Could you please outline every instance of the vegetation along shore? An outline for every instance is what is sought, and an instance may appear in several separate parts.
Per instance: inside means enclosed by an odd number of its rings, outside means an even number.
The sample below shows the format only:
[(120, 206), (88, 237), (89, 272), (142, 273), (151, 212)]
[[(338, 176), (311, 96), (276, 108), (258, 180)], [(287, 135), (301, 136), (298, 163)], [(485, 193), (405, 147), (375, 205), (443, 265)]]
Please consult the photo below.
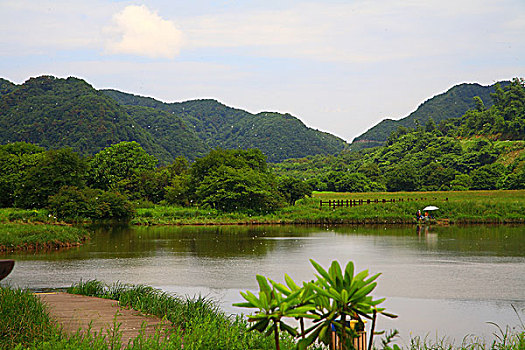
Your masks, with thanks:
[[(268, 337), (261, 333), (250, 331), (250, 325), (242, 316), (226, 315), (214, 301), (203, 297), (189, 298), (172, 295), (150, 287), (141, 285), (105, 284), (99, 281), (79, 282), (68, 289), (69, 293), (85, 295), (117, 300), (121, 306), (137, 310), (144, 314), (154, 315), (164, 319), (171, 327), (147, 338), (141, 333), (127, 344), (122, 343), (118, 323), (105, 330), (90, 329), (72, 334), (67, 334), (50, 316), (49, 312), (39, 298), (29, 291), (4, 286), (0, 286), (0, 330), (0, 349), (152, 349), (200, 349), (204, 350), (227, 349), (276, 349), (272, 331)], [(472, 336), (464, 338), (461, 344), (454, 344), (445, 339), (412, 338), (404, 345), (391, 344), (396, 340), (397, 331), (392, 331), (378, 337), (375, 348), (387, 350), (400, 349), (493, 349), (520, 350), (525, 347), (525, 325), (521, 324), (521, 328), (503, 330), (491, 342)], [(279, 348), (285, 350), (297, 349), (297, 344), (289, 334), (281, 332), (279, 336)], [(309, 350), (324, 349), (319, 342), (308, 347)], [(279, 284), (279, 288), (285, 292), (287, 287)]]

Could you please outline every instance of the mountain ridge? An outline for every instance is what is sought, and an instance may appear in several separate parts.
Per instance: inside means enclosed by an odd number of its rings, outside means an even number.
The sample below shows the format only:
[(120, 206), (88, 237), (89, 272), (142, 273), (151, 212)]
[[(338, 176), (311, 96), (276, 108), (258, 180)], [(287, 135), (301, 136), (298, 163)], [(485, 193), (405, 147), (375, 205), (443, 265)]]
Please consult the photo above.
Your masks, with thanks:
[[(386, 118), (354, 139), (351, 144), (351, 149), (360, 148), (366, 148), (384, 145), (389, 135), (399, 127), (403, 127), (412, 128), (416, 127), (416, 120), (423, 126), (431, 117), (437, 125), (438, 123), (445, 119), (461, 117), (466, 111), (475, 107), (474, 97), (479, 96), (482, 100), (487, 108), (494, 105), (490, 94), (494, 92), (495, 86), (497, 83), (485, 86), (478, 83), (461, 83), (453, 86), (444, 92), (436, 95), (422, 102), (415, 110), (405, 117), (397, 120)], [(503, 81), (498, 84), (505, 86), (509, 84), (509, 81)]]
[(92, 155), (106, 147), (122, 141), (137, 141), (149, 153), (154, 155), (165, 165), (180, 155), (193, 160), (206, 154), (210, 149), (220, 147), (229, 149), (242, 148), (259, 148), (271, 162), (317, 154), (335, 154), (349, 146), (347, 142), (333, 135), (309, 128), (295, 116), (267, 112), (256, 114), (227, 106), (213, 99), (192, 100), (183, 102), (165, 103), (152, 98), (129, 94), (115, 90), (98, 90), (82, 79), (71, 77), (64, 79), (51, 76), (39, 76), (17, 85), (4, 79), (0, 80), (0, 143), (23, 141), (40, 145), (46, 148), (69, 147), (85, 155)]

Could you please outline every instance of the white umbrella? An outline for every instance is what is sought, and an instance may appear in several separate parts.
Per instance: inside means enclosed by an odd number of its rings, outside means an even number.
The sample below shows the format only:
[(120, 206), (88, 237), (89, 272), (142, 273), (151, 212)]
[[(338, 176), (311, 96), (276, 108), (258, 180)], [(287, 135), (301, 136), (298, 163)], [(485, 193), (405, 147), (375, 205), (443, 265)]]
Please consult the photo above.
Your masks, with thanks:
[(438, 210), (439, 208), (435, 206), (428, 206), (423, 209), (421, 210), (425, 211), (429, 211)]

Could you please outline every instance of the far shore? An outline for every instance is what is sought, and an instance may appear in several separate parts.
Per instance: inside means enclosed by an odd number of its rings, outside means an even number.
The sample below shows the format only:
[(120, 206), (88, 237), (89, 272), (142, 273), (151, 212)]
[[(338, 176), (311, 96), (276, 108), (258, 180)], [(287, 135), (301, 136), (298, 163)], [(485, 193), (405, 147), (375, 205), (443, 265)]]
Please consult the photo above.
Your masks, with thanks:
[[(513, 190), (511, 191), (459, 191), (441, 192), (351, 193), (317, 192), (310, 197), (300, 200), (293, 206), (286, 206), (273, 212), (264, 213), (248, 212), (225, 213), (215, 209), (192, 207), (178, 207), (150, 204), (137, 207), (135, 216), (125, 224), (142, 226), (169, 225), (349, 225), (380, 224), (386, 225), (407, 224), (451, 225), (458, 224), (525, 224), (525, 190)], [(45, 209), (29, 210), (10, 208), (2, 208), (0, 212), (0, 251), (51, 249), (81, 245), (89, 236), (89, 226), (93, 221), (81, 219), (67, 223), (55, 217)], [(430, 205), (440, 208), (432, 212), (433, 219), (421, 222), (416, 220), (416, 212)]]

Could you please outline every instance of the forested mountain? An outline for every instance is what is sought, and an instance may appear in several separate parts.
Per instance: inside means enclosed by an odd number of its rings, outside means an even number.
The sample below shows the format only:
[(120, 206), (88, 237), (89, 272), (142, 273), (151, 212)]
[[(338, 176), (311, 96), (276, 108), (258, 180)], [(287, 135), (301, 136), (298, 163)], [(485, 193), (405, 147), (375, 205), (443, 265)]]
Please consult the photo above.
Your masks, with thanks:
[(209, 99), (188, 101), (179, 103), (164, 103), (151, 98), (132, 95), (113, 90), (101, 90), (122, 105), (150, 107), (180, 116), (187, 125), (191, 126), (199, 138), (211, 148), (221, 147), (228, 149), (237, 149), (258, 148), (267, 156), (269, 161), (281, 161), (285, 159), (317, 154), (334, 154), (343, 150), (348, 145), (345, 141), (332, 135), (309, 128), (298, 119), (290, 115), (271, 112), (265, 112), (253, 114), (243, 110), (229, 107), (217, 101)]
[(0, 96), (1, 96), (8, 93), (12, 91), (16, 86), (15, 84), (7, 80), (0, 78)]
[(335, 136), (308, 128), (298, 119), (287, 114), (269, 113), (254, 114), (226, 106), (214, 100), (198, 100), (179, 103), (165, 103), (149, 98), (132, 95), (113, 90), (98, 91), (81, 79), (75, 78), (60, 79), (50, 76), (43, 76), (32, 78), (19, 86), (0, 78), (0, 144), (23, 141), (54, 149), (68, 147), (85, 155), (91, 155), (110, 145), (125, 141), (136, 141), (149, 153), (156, 156), (165, 165), (180, 155), (192, 160), (204, 155), (212, 148), (240, 149), (259, 148), (272, 161), (317, 154), (334, 154), (344, 149), (347, 143)]
[[(23, 141), (54, 149), (65, 147), (70, 147), (81, 154), (92, 155), (106, 147), (124, 141), (137, 141), (149, 153), (154, 155), (163, 162), (169, 162), (179, 155), (180, 150), (167, 143), (159, 142), (154, 135), (147, 131), (111, 98), (96, 90), (84, 81), (76, 78), (60, 79), (48, 76), (29, 79), (23, 84), (14, 88), (0, 98), (0, 143)], [(202, 154), (205, 148), (192, 131), (186, 130), (180, 130), (179, 141), (199, 145), (184, 155), (192, 159)], [(174, 115), (173, 120), (179, 119)]]
[(411, 128), (400, 127), (389, 135), (385, 146), (373, 149), (351, 150), (332, 157), (323, 157), (315, 156), (286, 161), (274, 166), (274, 170), (280, 175), (293, 176), (298, 179), (306, 179), (315, 190), (340, 191), (344, 192), (438, 190), (495, 189), (525, 189), (525, 82), (521, 79), (515, 79), (501, 86), (497, 84), (493, 87), (494, 93), (489, 98), (495, 102), (491, 107), (487, 108), (484, 100), (477, 97), (473, 99), (475, 108), (469, 110), (458, 118), (443, 119), (437, 126), (433, 121)]
[[(435, 96), (424, 102), (413, 112), (406, 117), (399, 120), (386, 119), (384, 120), (353, 140), (351, 147), (355, 149), (374, 147), (382, 145), (386, 142), (389, 135), (399, 127), (414, 128), (418, 123), (423, 126), (431, 117), (437, 125), (444, 119), (461, 117), (468, 110), (476, 107), (473, 99), (476, 95), (481, 98), (487, 108), (493, 104), (490, 94), (494, 92), (495, 85), (487, 86), (483, 86), (479, 84), (469, 84), (465, 83), (454, 86), (444, 93)], [(507, 86), (509, 82), (501, 82), (501, 86)]]

